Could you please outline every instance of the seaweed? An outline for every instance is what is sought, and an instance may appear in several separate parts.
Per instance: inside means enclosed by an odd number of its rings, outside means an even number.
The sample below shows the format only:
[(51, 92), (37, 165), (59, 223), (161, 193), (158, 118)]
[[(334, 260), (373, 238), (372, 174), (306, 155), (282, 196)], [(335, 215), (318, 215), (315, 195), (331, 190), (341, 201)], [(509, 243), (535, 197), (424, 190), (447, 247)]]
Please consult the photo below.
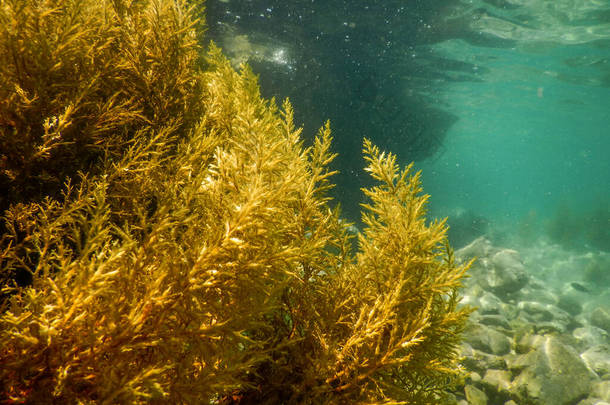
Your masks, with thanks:
[(87, 0), (58, 1), (8, 0), (2, 2), (0, 19), (0, 111), (0, 209), (5, 210), (10, 203), (39, 201), (48, 196), (58, 198), (66, 179), (76, 180), (78, 171), (99, 172), (100, 161), (119, 158), (130, 145), (139, 130), (160, 128), (171, 122), (186, 126), (200, 117), (201, 82), (194, 79), (195, 68), (200, 61), (195, 28), (201, 25), (182, 11), (186, 2), (155, 1), (134, 3), (123, 0), (98, 2)]
[[(43, 403), (443, 403), (452, 380), (458, 377), (457, 348), (469, 309), (458, 309), (460, 280), (469, 266), (455, 264), (443, 221), (426, 222), (427, 196), (422, 194), (418, 173), (399, 168), (394, 157), (365, 140), (363, 153), (376, 186), (364, 190), (363, 230), (355, 236), (330, 197), (333, 154), (330, 123), (323, 125), (311, 145), (306, 146), (293, 122), (293, 106), (261, 98), (255, 74), (245, 65), (237, 73), (213, 44), (204, 53), (196, 44), (196, 10), (179, 1), (98, 2), (87, 0), (54, 3), (50, 1), (3, 2), (1, 20), (13, 22), (2, 32), (2, 50), (20, 47), (20, 53), (39, 52), (41, 38), (25, 41), (41, 24), (57, 36), (46, 67), (65, 66), (68, 73), (47, 76), (41, 68), (23, 78), (7, 68), (0, 71), (3, 90), (13, 101), (1, 105), (3, 172), (10, 186), (0, 256), (0, 365), (0, 398), (9, 402)], [(109, 37), (101, 35), (105, 56), (80, 55), (91, 63), (92, 76), (72, 77), (67, 66), (75, 60), (73, 54), (92, 42), (78, 40), (108, 27)], [(102, 150), (90, 164), (62, 159), (62, 147), (73, 157), (81, 156), (65, 138), (68, 133), (82, 147)], [(14, 176), (20, 170), (54, 173), (53, 190), (40, 192), (41, 176)], [(15, 151), (42, 149), (49, 153), (33, 159)], [(30, 275), (28, 286), (14, 282), (17, 271)], [(23, 157), (19, 166), (5, 163), (14, 155)], [(60, 141), (49, 141), (44, 132), (54, 130)], [(61, 117), (52, 126), (44, 124), (59, 113)], [(15, 21), (26, 25), (14, 36)], [(36, 105), (44, 91), (48, 101)], [(14, 15), (28, 15), (28, 24)]]

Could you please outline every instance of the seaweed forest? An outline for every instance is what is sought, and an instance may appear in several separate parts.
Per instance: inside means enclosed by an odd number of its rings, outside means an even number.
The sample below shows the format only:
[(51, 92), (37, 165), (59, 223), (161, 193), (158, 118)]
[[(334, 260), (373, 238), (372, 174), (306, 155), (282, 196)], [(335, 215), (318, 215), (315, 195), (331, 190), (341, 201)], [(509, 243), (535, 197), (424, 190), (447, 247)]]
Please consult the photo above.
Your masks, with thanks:
[(366, 170), (376, 184), (364, 190), (361, 231), (346, 221), (328, 192), (334, 187), (331, 124), (323, 124), (314, 140), (306, 144), (294, 124), (291, 103), (262, 99), (255, 74), (244, 64), (237, 72), (214, 44), (205, 41), (204, 3), (181, 0), (0, 0), (0, 272), (0, 402), (36, 404), (117, 403), (220, 404), (443, 403), (452, 384), (460, 378), (457, 349), (469, 310), (458, 308), (458, 289), (469, 264), (457, 264), (447, 242), (445, 222), (426, 220), (427, 198), (412, 167), (400, 168), (394, 156), (365, 139), (361, 142)]

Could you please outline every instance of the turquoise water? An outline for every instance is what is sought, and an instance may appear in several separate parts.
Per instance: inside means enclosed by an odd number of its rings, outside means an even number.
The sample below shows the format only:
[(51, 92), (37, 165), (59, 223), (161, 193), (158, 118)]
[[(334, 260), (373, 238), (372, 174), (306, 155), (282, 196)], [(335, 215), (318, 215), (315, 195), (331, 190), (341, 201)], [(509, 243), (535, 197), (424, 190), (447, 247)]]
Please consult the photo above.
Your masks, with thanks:
[(596, 218), (595, 225), (605, 229), (597, 247), (608, 247), (608, 230), (610, 226), (610, 72), (610, 3), (587, 1), (533, 2), (505, 2), (503, 7), (492, 7), (481, 2), (475, 14), (471, 4), (464, 13), (478, 16), (470, 25), (472, 31), (511, 42), (499, 48), (477, 46), (460, 39), (450, 39), (431, 46), (435, 53), (445, 58), (461, 61), (473, 66), (471, 76), (481, 81), (447, 83), (440, 91), (447, 109), (460, 118), (446, 134), (444, 154), (420, 163), (426, 189), (433, 197), (434, 210), (445, 215), (459, 214), (466, 210), (485, 217), (495, 224), (513, 224), (536, 217), (539, 221), (540, 233), (544, 233), (545, 222), (563, 214), (568, 206), (575, 219), (584, 221), (583, 217)]
[(572, 247), (610, 250), (610, 2), (603, 0), (387, 0), (379, 3), (339, 0), (317, 1), (208, 1), (209, 36), (217, 40), (235, 64), (246, 60), (259, 75), (264, 97), (290, 98), (295, 106), (297, 122), (305, 127), (304, 134), (309, 141), (321, 123), (330, 118), (338, 154), (335, 198), (342, 204), (345, 217), (359, 222), (360, 188), (372, 184), (362, 172), (364, 163), (360, 156), (363, 136), (370, 138), (382, 148), (396, 153), (403, 166), (412, 161), (423, 171), (424, 190), (431, 195), (430, 215), (436, 217), (449, 216), (452, 240), (458, 247), (482, 233), (515, 241), (541, 236)]
[[(480, 75), (483, 82), (460, 82), (447, 85), (442, 93), (448, 109), (460, 118), (448, 132), (443, 155), (420, 163), (427, 192), (434, 196), (434, 204), (447, 210), (468, 209), (497, 220), (516, 220), (533, 210), (544, 215), (562, 202), (586, 209), (600, 201), (607, 200), (610, 186), (610, 89), (601, 80), (610, 73), (610, 50), (587, 45), (549, 46), (533, 49), (514, 47), (504, 49), (480, 48), (458, 40), (451, 40), (435, 46), (439, 52), (455, 58), (461, 56), (470, 63), (486, 68), (488, 73)], [(581, 66), (565, 65), (569, 59), (583, 61)], [(599, 60), (606, 72), (593, 65)]]

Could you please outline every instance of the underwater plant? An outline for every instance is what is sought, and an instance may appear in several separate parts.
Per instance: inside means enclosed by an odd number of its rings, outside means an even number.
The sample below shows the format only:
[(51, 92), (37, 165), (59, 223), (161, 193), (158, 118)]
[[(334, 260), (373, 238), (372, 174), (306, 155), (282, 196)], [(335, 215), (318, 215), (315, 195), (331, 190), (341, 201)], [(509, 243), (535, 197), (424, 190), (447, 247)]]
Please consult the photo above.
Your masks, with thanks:
[(75, 180), (79, 171), (99, 172), (100, 160), (118, 159), (131, 144), (137, 131), (158, 129), (171, 123), (188, 127), (201, 116), (201, 83), (193, 76), (200, 59), (195, 28), (201, 26), (182, 11), (187, 2), (154, 1), (134, 2), (122, 0), (97, 2), (86, 0), (3, 0), (0, 6), (0, 146), (0, 209), (5, 210), (10, 203), (40, 200), (46, 196), (58, 197), (67, 178)]
[[(89, 89), (71, 98), (56, 89), (71, 89), (73, 77), (65, 73), (41, 84), (42, 69), (21, 77), (0, 69), (2, 90), (16, 98), (10, 89), (49, 88), (45, 105), (16, 109), (14, 102), (1, 104), (3, 159), (18, 150), (73, 148), (71, 144), (47, 142), (45, 122), (64, 107), (86, 100), (86, 106), (76, 107), (55, 136), (64, 137), (64, 130), (85, 149), (95, 144), (105, 151), (87, 164), (78, 160), (59, 174), (52, 168), (70, 163), (60, 157), (21, 161), (54, 173), (58, 191), (29, 195), (28, 187), (42, 184), (39, 175), (13, 179), (17, 167), (1, 166), (12, 190), (4, 214), (0, 261), (0, 400), (18, 403), (270, 403), (443, 403), (452, 380), (458, 376), (457, 348), (469, 309), (457, 309), (459, 284), (469, 264), (456, 265), (446, 238), (446, 222), (425, 219), (427, 199), (411, 166), (400, 171), (394, 155), (382, 152), (368, 140), (363, 141), (366, 170), (378, 184), (364, 191), (369, 203), (363, 205), (363, 229), (355, 238), (329, 197), (332, 160), (330, 124), (324, 124), (311, 145), (305, 147), (288, 101), (280, 107), (260, 96), (256, 77), (247, 66), (236, 72), (213, 44), (201, 64), (196, 53), (196, 10), (179, 1), (154, 0), (137, 2), (80, 0), (54, 3), (50, 1), (2, 2), (1, 19), (6, 22), (19, 13), (46, 23), (49, 32), (58, 33), (50, 66), (69, 66), (80, 38), (106, 26), (121, 39), (108, 39), (107, 60), (90, 59), (92, 70), (127, 59), (121, 44), (131, 44), (143, 54), (133, 76), (136, 85), (150, 86), (150, 98), (120, 98), (134, 91), (118, 72), (93, 92), (95, 97), (87, 98)], [(41, 43), (10, 35), (1, 36), (2, 48), (18, 47), (26, 54)], [(29, 273), (30, 282), (20, 286), (13, 277), (19, 271)], [(98, 114), (103, 114), (103, 135), (94, 131)], [(82, 20), (94, 11), (102, 13), (83, 25)], [(183, 50), (176, 54), (157, 49)], [(141, 82), (155, 76), (159, 81)]]

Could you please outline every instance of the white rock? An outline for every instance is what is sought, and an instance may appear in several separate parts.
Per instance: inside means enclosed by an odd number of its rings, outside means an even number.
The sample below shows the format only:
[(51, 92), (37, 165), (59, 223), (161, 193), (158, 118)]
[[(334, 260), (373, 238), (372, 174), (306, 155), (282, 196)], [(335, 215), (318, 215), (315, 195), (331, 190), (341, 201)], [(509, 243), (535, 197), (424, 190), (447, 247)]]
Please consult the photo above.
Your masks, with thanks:
[(573, 337), (580, 343), (582, 347), (591, 347), (603, 343), (608, 337), (608, 333), (604, 330), (600, 328), (590, 325), (586, 325), (586, 326), (574, 329), (572, 333)]
[(610, 374), (610, 345), (604, 344), (600, 344), (590, 348), (584, 352), (580, 356), (581, 358), (589, 368), (600, 376), (600, 377), (607, 374)]

